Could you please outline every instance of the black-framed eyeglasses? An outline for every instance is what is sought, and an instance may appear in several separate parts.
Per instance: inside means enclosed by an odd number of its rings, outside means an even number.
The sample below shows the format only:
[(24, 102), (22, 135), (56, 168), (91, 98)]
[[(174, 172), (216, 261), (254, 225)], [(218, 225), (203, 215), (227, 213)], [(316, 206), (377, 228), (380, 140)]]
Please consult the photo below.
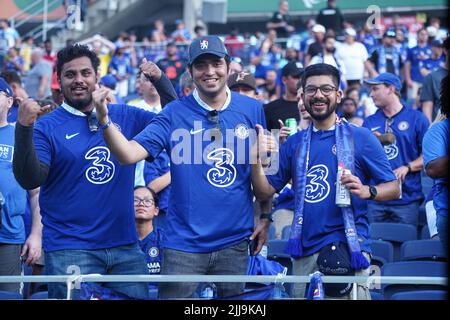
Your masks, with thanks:
[(150, 207), (155, 204), (155, 201), (151, 199), (144, 198), (140, 198), (136, 197), (134, 199), (134, 205), (137, 206), (141, 204), (145, 207)]
[(323, 85), (319, 87), (315, 86), (309, 86), (305, 87), (304, 91), (307, 96), (314, 96), (317, 92), (318, 89), (321, 89), (320, 90), (324, 96), (328, 96), (333, 92), (337, 91), (337, 88), (333, 86), (329, 85)]
[(391, 127), (394, 121), (394, 118), (387, 118), (385, 124), (385, 133), (393, 133), (393, 129)]
[(207, 115), (207, 120), (215, 125), (213, 129), (212, 128), (212, 133), (214, 136), (219, 135), (220, 137), (221, 133), (220, 120), (219, 116), (219, 112), (216, 110), (211, 110), (213, 111), (209, 111)]

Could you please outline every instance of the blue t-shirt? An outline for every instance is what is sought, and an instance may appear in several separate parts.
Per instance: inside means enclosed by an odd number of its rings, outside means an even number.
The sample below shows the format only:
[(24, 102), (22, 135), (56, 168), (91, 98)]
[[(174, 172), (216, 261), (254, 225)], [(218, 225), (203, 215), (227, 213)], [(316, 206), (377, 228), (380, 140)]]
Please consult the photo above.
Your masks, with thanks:
[(429, 45), (425, 45), (424, 47), (416, 46), (408, 50), (407, 59), (411, 64), (411, 78), (412, 80), (417, 82), (422, 83), (424, 78), (420, 72), (420, 68), (419, 63), (428, 59), (431, 58), (432, 53), (431, 48)]
[[(60, 107), (37, 121), (34, 131), (34, 141), (38, 159), (50, 168), (46, 182), (41, 186), (40, 197), (40, 205), (43, 227), (43, 246), (46, 251), (69, 249), (83, 249), (87, 250), (107, 248), (138, 242), (134, 221), (133, 189), (135, 165), (121, 166), (106, 145), (101, 130), (93, 132), (89, 130), (87, 117), (73, 109)], [(140, 132), (152, 119), (154, 114), (141, 109), (125, 105), (108, 105), (111, 120), (121, 131), (126, 138), (130, 139)]]
[[(385, 151), (393, 170), (398, 168), (418, 158), (422, 153), (422, 143), (423, 137), (429, 126), (429, 121), (421, 112), (405, 106), (396, 114), (392, 117), (393, 121), (391, 125), (391, 128), (396, 138), (396, 142), (390, 145), (384, 146)], [(402, 185), (402, 198), (400, 199), (383, 202), (384, 204), (401, 205), (410, 203), (414, 201), (419, 201), (424, 199), (421, 184), (421, 171), (408, 173)], [(386, 125), (388, 118), (380, 108), (376, 113), (365, 119), (363, 126), (374, 132), (385, 133)]]
[(23, 216), (25, 212), (27, 197), (27, 192), (19, 185), (14, 176), (12, 164), (14, 152), (15, 137), (14, 133), (15, 129), (13, 125), (7, 125), (0, 128), (0, 191), (4, 198), (5, 202), (1, 210), (0, 243), (9, 244), (23, 244), (25, 241), (25, 230)]
[(251, 133), (257, 123), (265, 126), (264, 114), (262, 104), (256, 100), (236, 93), (231, 92), (229, 107), (220, 109), (218, 118), (224, 142), (218, 145), (210, 139), (212, 132), (216, 128), (216, 124), (208, 120), (208, 112), (192, 95), (170, 103), (157, 115), (152, 123), (134, 139), (145, 148), (152, 157), (156, 158), (164, 148), (170, 156), (171, 188), (163, 242), (163, 247), (188, 252), (210, 252), (229, 247), (238, 243), (250, 235), (253, 229), (253, 208), (248, 150), (255, 137)]
[[(432, 161), (438, 158), (449, 155), (450, 119), (446, 119), (433, 125), (432, 125), (423, 138), (423, 149), (424, 165), (425, 167)], [(442, 216), (448, 216), (448, 178), (438, 178), (434, 180), (434, 185), (435, 191), (433, 199), (433, 204), (438, 214)]]
[[(169, 157), (165, 151), (163, 151), (151, 162), (145, 161), (144, 172), (144, 176), (145, 184), (148, 185), (152, 181), (170, 171), (170, 161)], [(160, 210), (167, 212), (168, 205), (169, 201), (169, 197), (171, 186), (170, 184), (158, 193), (158, 206)]]
[(419, 69), (424, 68), (427, 70), (428, 70), (431, 72), (436, 70), (440, 67), (444, 68), (445, 66), (445, 55), (441, 55), (441, 57), (437, 59), (430, 58), (419, 62)]
[[(335, 205), (337, 169), (335, 130), (320, 131), (312, 132), (310, 154), (308, 167), (304, 208), (302, 241), (304, 256), (309, 255), (318, 251), (326, 245), (336, 241), (346, 242), (343, 215), (339, 207)], [(378, 184), (391, 181), (396, 179), (384, 152), (379, 142), (367, 129), (358, 127), (354, 125), (350, 125), (352, 129), (354, 138), (355, 172), (351, 173), (359, 177), (363, 185), (368, 185), (371, 177)], [(280, 150), (280, 158), (278, 174), (267, 176), (269, 182), (278, 192), (295, 174), (297, 163), (296, 154), (306, 131), (302, 130), (289, 137)], [(351, 200), (358, 237), (361, 243), (361, 249), (370, 253), (369, 238), (369, 224), (367, 216), (367, 201), (352, 195)], [(299, 192), (294, 178), (293, 191)]]
[[(142, 251), (145, 254), (147, 266), (149, 274), (153, 275), (160, 274), (161, 270), (161, 266), (163, 257), (162, 248), (161, 246), (163, 234), (162, 230), (158, 228), (154, 228), (154, 230), (150, 233), (143, 239), (139, 240), (139, 244)], [(157, 283), (149, 283), (149, 287), (153, 288), (157, 287)]]

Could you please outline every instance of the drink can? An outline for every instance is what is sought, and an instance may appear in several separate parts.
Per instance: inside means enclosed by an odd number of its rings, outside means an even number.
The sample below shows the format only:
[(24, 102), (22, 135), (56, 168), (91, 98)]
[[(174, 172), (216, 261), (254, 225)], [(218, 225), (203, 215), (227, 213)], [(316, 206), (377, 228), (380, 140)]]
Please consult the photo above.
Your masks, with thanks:
[[(338, 207), (349, 207), (351, 204), (351, 199), (350, 192), (345, 186), (341, 184), (340, 180), (344, 170), (342, 167), (338, 166), (338, 171), (336, 185), (336, 197), (335, 202)], [(345, 174), (351, 174), (351, 170), (345, 169)]]
[(298, 130), (298, 124), (296, 119), (294, 118), (287, 118), (285, 122), (286, 127), (290, 128), (290, 134), (288, 135), (292, 135), (295, 134)]

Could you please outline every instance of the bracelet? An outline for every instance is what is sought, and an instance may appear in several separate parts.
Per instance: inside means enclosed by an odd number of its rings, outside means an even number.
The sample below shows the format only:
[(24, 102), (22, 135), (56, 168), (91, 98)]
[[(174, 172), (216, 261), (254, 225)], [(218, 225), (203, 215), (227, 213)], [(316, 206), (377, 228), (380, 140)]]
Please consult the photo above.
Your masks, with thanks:
[(108, 119), (106, 124), (102, 125), (99, 124), (99, 128), (103, 130), (109, 128), (109, 127), (112, 123), (110, 118), (108, 115), (107, 119)]
[(272, 213), (263, 213), (260, 215), (260, 219), (267, 219), (271, 222), (273, 222)]

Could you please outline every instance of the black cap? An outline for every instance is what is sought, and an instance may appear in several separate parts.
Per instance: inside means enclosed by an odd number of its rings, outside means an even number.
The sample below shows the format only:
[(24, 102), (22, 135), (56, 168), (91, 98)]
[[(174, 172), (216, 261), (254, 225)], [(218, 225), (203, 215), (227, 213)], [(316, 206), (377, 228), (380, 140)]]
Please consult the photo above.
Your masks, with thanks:
[(293, 61), (289, 61), (282, 69), (282, 76), (286, 76), (299, 77), (302, 75), (304, 70), (302, 64), (299, 62)]

